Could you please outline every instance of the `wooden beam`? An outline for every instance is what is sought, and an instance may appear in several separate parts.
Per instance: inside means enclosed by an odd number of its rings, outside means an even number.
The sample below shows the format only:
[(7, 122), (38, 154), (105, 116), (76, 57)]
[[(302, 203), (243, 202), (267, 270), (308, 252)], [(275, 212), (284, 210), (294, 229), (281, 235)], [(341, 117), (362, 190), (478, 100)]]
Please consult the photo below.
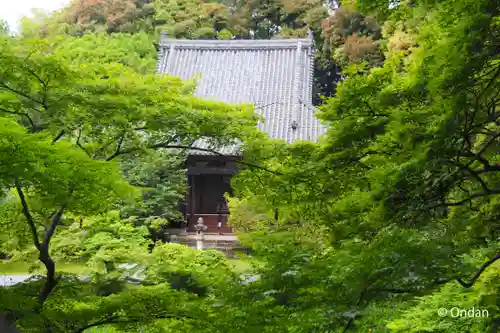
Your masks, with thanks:
[(236, 168), (231, 168), (211, 167), (207, 167), (193, 166), (187, 168), (187, 174), (190, 175), (235, 175), (237, 172)]

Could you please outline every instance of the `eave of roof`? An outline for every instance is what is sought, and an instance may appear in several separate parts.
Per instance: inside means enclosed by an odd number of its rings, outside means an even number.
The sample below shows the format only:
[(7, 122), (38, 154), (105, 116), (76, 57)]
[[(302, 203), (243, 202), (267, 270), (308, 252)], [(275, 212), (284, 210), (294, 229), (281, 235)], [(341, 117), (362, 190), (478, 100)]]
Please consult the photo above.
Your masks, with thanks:
[(163, 36), (160, 42), (160, 47), (169, 47), (174, 46), (175, 48), (186, 49), (221, 49), (225, 50), (238, 49), (267, 49), (296, 48), (299, 43), (304, 48), (308, 48), (313, 46), (313, 41), (307, 38), (301, 39), (284, 39), (262, 40), (186, 40), (170, 39)]
[[(272, 137), (290, 142), (297, 140), (309, 140), (316, 141), (318, 136), (324, 134), (325, 128), (314, 115), (317, 110), (311, 105), (313, 70), (313, 39), (237, 40), (185, 40), (169, 39), (162, 35), (157, 72), (178, 76), (186, 80), (198, 73), (202, 73), (197, 92), (197, 96), (233, 103), (254, 103), (258, 112), (265, 118), (265, 123), (259, 125), (259, 129), (264, 130)], [(230, 146), (214, 149), (225, 155), (240, 155), (240, 144), (228, 145)], [(199, 140), (194, 146), (203, 149), (211, 149), (206, 140)], [(201, 150), (192, 150), (189, 154), (198, 155), (211, 154)], [(292, 123), (296, 123), (298, 128), (294, 129)]]

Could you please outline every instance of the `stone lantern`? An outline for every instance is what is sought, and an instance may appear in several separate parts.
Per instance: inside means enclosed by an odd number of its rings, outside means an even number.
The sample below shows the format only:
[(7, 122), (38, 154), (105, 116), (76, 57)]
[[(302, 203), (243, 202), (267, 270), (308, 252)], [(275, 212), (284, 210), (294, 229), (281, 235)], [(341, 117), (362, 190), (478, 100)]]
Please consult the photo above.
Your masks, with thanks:
[(197, 231), (197, 235), (196, 239), (197, 243), (197, 248), (198, 250), (202, 250), (203, 248), (204, 232), (207, 231), (208, 227), (205, 225), (202, 217), (199, 217), (195, 226), (195, 230)]

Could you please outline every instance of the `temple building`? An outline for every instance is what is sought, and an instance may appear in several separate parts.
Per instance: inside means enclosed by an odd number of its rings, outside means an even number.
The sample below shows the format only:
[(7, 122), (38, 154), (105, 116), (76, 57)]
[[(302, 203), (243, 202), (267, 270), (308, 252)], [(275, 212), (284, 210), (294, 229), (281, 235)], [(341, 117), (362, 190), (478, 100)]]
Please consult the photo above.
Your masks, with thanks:
[[(290, 143), (296, 140), (306, 140), (315, 141), (326, 129), (314, 115), (317, 111), (312, 105), (314, 49), (312, 38), (296, 39), (252, 40), (185, 40), (169, 39), (163, 35), (159, 45), (158, 73), (179, 77), (185, 80), (196, 78), (197, 84), (195, 96), (234, 104), (245, 103), (254, 103), (257, 112), (263, 116), (264, 122), (259, 124), (258, 128), (273, 137)], [(198, 218), (202, 217), (210, 232), (217, 232), (217, 222), (222, 222), (222, 232), (230, 234), (231, 230), (227, 224), (229, 213), (224, 197), (225, 192), (231, 193), (230, 179), (237, 171), (237, 161), (241, 156), (237, 145), (217, 149), (224, 156), (202, 151), (190, 151), (187, 161), (188, 182), (189, 186), (184, 212), (189, 231), (193, 231)], [(202, 140), (194, 144), (199, 148), (211, 148)]]

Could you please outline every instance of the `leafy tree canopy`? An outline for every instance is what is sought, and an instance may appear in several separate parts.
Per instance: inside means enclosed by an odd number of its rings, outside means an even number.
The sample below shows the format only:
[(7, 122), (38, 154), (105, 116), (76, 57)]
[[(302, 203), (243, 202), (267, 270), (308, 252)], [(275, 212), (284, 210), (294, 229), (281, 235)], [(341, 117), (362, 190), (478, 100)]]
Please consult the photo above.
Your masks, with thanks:
[[(193, 97), (193, 83), (173, 78), (138, 74), (132, 69), (109, 59), (88, 58), (87, 63), (75, 53), (67, 54), (69, 40), (25, 40), (5, 37), (0, 40), (0, 157), (0, 186), (2, 193), (0, 220), (0, 250), (32, 264), (39, 260), (45, 268), (44, 279), (1, 290), (1, 312), (8, 311), (24, 332), (83, 332), (83, 328), (108, 323), (134, 324), (154, 320), (179, 320), (197, 315), (187, 315), (183, 309), (187, 303), (200, 304), (192, 294), (201, 294), (210, 282), (189, 277), (194, 273), (173, 272), (162, 277), (149, 261), (158, 263), (157, 258), (147, 253), (146, 229), (133, 222), (136, 216), (125, 220), (114, 209), (134, 204), (140, 180), (155, 182), (154, 172), (137, 170), (121, 157), (149, 159), (157, 150), (185, 151), (201, 137), (218, 146), (256, 136), (256, 119), (250, 106), (225, 104)], [(57, 274), (57, 259), (73, 261), (88, 265), (89, 282), (82, 283), (78, 278)], [(141, 277), (141, 286), (130, 289), (130, 277), (139, 272), (117, 266), (130, 261), (147, 269)], [(155, 214), (158, 204), (147, 200), (142, 203)], [(210, 260), (228, 266), (220, 254)], [(179, 309), (161, 307), (171, 303), (178, 303)], [(190, 251), (193, 258), (199, 255), (182, 246), (181, 251)], [(137, 311), (141, 306), (154, 312)], [(159, 294), (166, 296), (164, 300), (157, 299)], [(168, 251), (166, 247), (156, 251)]]
[[(234, 207), (246, 210), (236, 215), (264, 219), (265, 231), (278, 233), (287, 228), (320, 233), (324, 237), (314, 238), (321, 247), (307, 256), (319, 260), (317, 273), (308, 273), (308, 268), (316, 262), (312, 259), (292, 268), (304, 281), (304, 291), (295, 286), (284, 294), (298, 311), (305, 309), (307, 300), (315, 299), (314, 311), (328, 313), (328, 320), (317, 314), (317, 326), (326, 325), (333, 330), (375, 328), (375, 321), (365, 327), (362, 321), (392, 304), (402, 304), (415, 296), (433, 293), (442, 284), (449, 283), (449, 288), (471, 288), (498, 258), (498, 233), (500, 149), (498, 89), (499, 85), (498, 32), (499, 7), (495, 1), (464, 1), (458, 0), (398, 6), (388, 11), (384, 4), (379, 7), (381, 13), (391, 12), (384, 24), (388, 42), (393, 43), (382, 68), (371, 68), (365, 64), (349, 66), (344, 72), (345, 78), (338, 88), (337, 95), (323, 104), (321, 117), (331, 125), (327, 135), (319, 145), (304, 143), (265, 150), (250, 146), (249, 160), (265, 167), (267, 171), (248, 170), (241, 173), (235, 183), (246, 204), (236, 202)], [(433, 313), (435, 321), (395, 321), (390, 327), (396, 330), (444, 332), (449, 322)], [(300, 254), (305, 241), (299, 239), (283, 257), (288, 259)], [(476, 331), (495, 330), (496, 324), (491, 320), (474, 326)], [(486, 302), (484, 306), (496, 311), (498, 304)], [(281, 276), (271, 280), (283, 289)], [(319, 290), (305, 288), (312, 285), (319, 286)], [(454, 303), (449, 295), (447, 307)], [(498, 270), (491, 268), (492, 277)], [(269, 243), (269, 250), (276, 248)]]

